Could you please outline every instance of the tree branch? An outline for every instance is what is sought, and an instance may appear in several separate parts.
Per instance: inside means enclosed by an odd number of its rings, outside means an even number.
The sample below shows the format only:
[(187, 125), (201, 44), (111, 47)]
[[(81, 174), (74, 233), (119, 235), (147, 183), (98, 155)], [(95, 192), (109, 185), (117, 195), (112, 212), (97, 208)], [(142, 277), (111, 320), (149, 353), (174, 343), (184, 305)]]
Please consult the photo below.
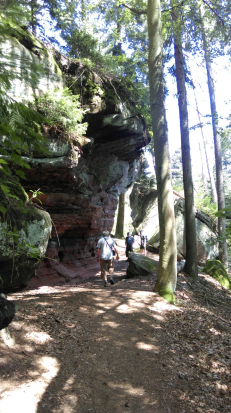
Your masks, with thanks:
[(174, 5), (174, 6), (167, 9), (165, 9), (161, 11), (162, 13), (166, 12), (170, 12), (171, 10), (171, 13), (173, 9), (179, 8), (184, 5), (184, 4), (186, 1), (187, 0), (183, 0), (182, 2), (176, 5)]
[(225, 24), (223, 20), (219, 15), (214, 9), (214, 8), (210, 6), (210, 5), (206, 0), (202, 0), (204, 4), (206, 4), (211, 11), (216, 15), (221, 22), (224, 27)]
[(135, 13), (140, 15), (145, 14), (147, 14), (147, 10), (140, 10), (132, 8), (129, 6), (125, 4), (123, 4), (121, 5), (127, 8), (131, 11)]

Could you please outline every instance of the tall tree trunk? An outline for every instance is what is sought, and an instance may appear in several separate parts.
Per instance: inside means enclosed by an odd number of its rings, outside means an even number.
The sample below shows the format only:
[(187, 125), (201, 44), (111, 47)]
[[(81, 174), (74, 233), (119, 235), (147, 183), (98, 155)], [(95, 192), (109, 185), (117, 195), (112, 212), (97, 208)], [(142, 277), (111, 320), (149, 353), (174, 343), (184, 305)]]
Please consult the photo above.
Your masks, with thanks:
[(196, 278), (198, 277), (197, 241), (196, 234), (195, 214), (194, 207), (194, 195), (192, 173), (191, 159), (189, 135), (188, 121), (187, 98), (185, 80), (185, 74), (183, 54), (182, 50), (181, 25), (178, 9), (173, 7), (172, 15), (174, 39), (174, 48), (176, 71), (176, 76), (178, 96), (178, 102), (180, 119), (181, 141), (182, 160), (183, 168), (183, 179), (185, 199), (185, 222), (186, 244), (186, 255), (185, 272)]
[[(204, 26), (203, 19), (204, 12), (201, 6), (202, 24), (202, 33), (204, 52), (206, 66), (208, 86), (209, 92), (210, 104), (212, 120), (213, 131), (214, 145), (215, 154), (216, 174), (216, 180), (218, 203), (218, 211), (225, 208), (225, 201), (223, 179), (222, 165), (221, 146), (220, 137), (218, 133), (218, 117), (216, 108), (215, 91), (212, 73), (211, 58), (208, 44), (207, 43), (205, 30)], [(225, 218), (219, 217), (218, 220), (219, 250), (219, 258), (222, 263), (227, 267), (228, 264), (227, 259), (227, 245), (225, 236), (226, 220)]]
[(81, 17), (82, 23), (85, 22), (86, 16), (85, 0), (81, 0)]
[(123, 238), (124, 236), (124, 219), (125, 201), (125, 194), (121, 194), (119, 197), (119, 204), (117, 220), (116, 229), (116, 234), (115, 234), (117, 238)]
[(161, 17), (160, 0), (148, 0), (147, 21), (148, 19), (149, 53), (149, 73), (150, 95), (152, 124), (156, 165), (156, 171), (158, 198), (159, 224), (160, 230), (160, 250), (159, 267), (157, 281), (155, 287), (155, 291), (166, 298), (170, 301), (174, 300), (173, 294), (175, 290), (177, 276), (176, 265), (177, 250), (176, 245), (175, 222), (173, 197), (171, 175), (171, 170), (168, 141), (167, 123), (166, 118), (164, 102), (164, 86), (163, 71), (162, 50), (163, 46), (162, 41), (162, 28)]
[(207, 179), (206, 177), (204, 165), (203, 158), (203, 154), (202, 147), (200, 141), (201, 140), (198, 140), (198, 144), (200, 155), (201, 161), (202, 175), (202, 179), (203, 187), (205, 188), (206, 194), (208, 191)]
[(208, 157), (205, 139), (204, 136), (202, 123), (200, 114), (195, 90), (195, 85), (194, 87), (194, 95), (196, 104), (196, 108), (199, 122), (200, 126), (202, 139), (204, 150), (206, 161), (207, 168), (210, 182), (212, 197), (213, 202), (216, 203), (217, 203), (217, 194), (213, 174)]

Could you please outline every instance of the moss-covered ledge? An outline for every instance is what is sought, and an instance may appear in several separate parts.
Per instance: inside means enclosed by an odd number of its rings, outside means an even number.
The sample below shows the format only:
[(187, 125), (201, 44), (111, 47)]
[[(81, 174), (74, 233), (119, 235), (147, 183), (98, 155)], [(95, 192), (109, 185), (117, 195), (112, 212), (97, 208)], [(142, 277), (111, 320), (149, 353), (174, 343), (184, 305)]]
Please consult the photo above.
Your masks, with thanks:
[(203, 271), (210, 275), (224, 287), (230, 290), (231, 290), (231, 279), (227, 273), (225, 268), (222, 263), (219, 260), (211, 259), (207, 261), (205, 266), (203, 269)]

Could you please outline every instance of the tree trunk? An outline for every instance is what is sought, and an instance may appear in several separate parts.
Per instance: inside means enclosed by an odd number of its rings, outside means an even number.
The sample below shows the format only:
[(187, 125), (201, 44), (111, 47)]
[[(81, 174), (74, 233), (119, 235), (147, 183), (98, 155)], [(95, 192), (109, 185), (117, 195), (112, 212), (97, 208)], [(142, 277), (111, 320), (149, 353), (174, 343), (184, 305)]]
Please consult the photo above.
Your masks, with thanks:
[(163, 72), (162, 49), (162, 28), (161, 17), (160, 0), (148, 0), (148, 9), (147, 13), (148, 23), (149, 47), (149, 73), (150, 95), (152, 125), (154, 140), (154, 146), (156, 165), (156, 171), (158, 198), (159, 226), (160, 228), (160, 248), (159, 267), (157, 281), (155, 287), (155, 291), (170, 301), (174, 301), (173, 294), (175, 290), (177, 274), (176, 267), (176, 262), (177, 252), (176, 245), (175, 222), (173, 197), (171, 175), (171, 170), (168, 141), (167, 124), (164, 103), (164, 85)]
[[(216, 107), (215, 92), (214, 84), (212, 75), (211, 58), (209, 48), (207, 43), (205, 30), (203, 20), (203, 16), (204, 12), (202, 7), (201, 9), (202, 19), (202, 33), (204, 52), (206, 66), (208, 85), (211, 111), (213, 132), (215, 154), (216, 176), (217, 195), (218, 201), (218, 211), (225, 208), (225, 201), (223, 179), (222, 165), (221, 146), (220, 137), (218, 133), (218, 119)], [(227, 245), (225, 236), (226, 220), (225, 218), (219, 217), (218, 220), (219, 250), (219, 258), (222, 263), (227, 267), (228, 264), (227, 259)]]
[(119, 197), (119, 204), (117, 220), (116, 229), (115, 234), (117, 238), (123, 238), (124, 236), (124, 219), (125, 201), (125, 194), (121, 194)]
[(81, 0), (81, 17), (82, 23), (85, 22), (86, 16), (85, 1), (86, 0)]
[(205, 172), (204, 164), (203, 159), (203, 153), (201, 143), (199, 139), (198, 141), (198, 145), (200, 154), (201, 162), (202, 174), (202, 178), (203, 188), (205, 188), (205, 192), (207, 195), (208, 191), (207, 178)]
[(198, 106), (197, 97), (196, 99), (195, 85), (194, 88), (194, 95), (196, 104), (196, 108), (199, 122), (200, 126), (202, 139), (204, 150), (206, 161), (207, 168), (210, 182), (212, 197), (213, 202), (216, 203), (217, 203), (217, 195), (214, 178), (213, 175), (209, 161), (207, 151), (206, 144), (204, 136), (202, 123)]
[(194, 196), (191, 161), (190, 147), (189, 134), (188, 121), (187, 98), (185, 80), (185, 74), (183, 54), (182, 50), (181, 25), (178, 9), (173, 7), (172, 15), (174, 39), (174, 49), (176, 70), (176, 74), (178, 97), (179, 112), (180, 118), (181, 142), (182, 159), (183, 169), (183, 179), (185, 199), (185, 222), (186, 244), (186, 255), (185, 272), (196, 278), (198, 277), (197, 241), (196, 236), (196, 230), (194, 206)]

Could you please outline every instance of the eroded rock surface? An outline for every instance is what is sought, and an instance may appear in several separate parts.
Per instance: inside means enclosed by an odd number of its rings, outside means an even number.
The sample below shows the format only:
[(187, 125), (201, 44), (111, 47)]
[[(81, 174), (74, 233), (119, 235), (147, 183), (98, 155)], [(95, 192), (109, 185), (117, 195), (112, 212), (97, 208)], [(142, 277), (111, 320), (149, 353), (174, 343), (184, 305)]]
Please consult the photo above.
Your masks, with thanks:
[[(50, 214), (53, 226), (52, 235), (46, 254), (48, 258), (43, 262), (38, 270), (39, 276), (47, 272), (61, 273), (70, 278), (76, 272), (78, 259), (94, 257), (96, 244), (104, 229), (111, 230), (114, 222), (114, 217), (119, 195), (124, 192), (132, 185), (136, 178), (138, 166), (137, 162), (140, 156), (142, 147), (148, 144), (144, 121), (136, 112), (135, 105), (128, 95), (126, 87), (120, 79), (114, 79), (106, 74), (98, 74), (84, 66), (81, 62), (66, 58), (56, 51), (46, 51), (44, 45), (27, 32), (23, 37), (22, 28), (12, 28), (12, 38), (2, 39), (3, 44), (1, 48), (5, 50), (10, 44), (20, 68), (26, 66), (22, 56), (28, 56), (29, 67), (34, 61), (41, 70), (34, 73), (28, 69), (28, 97), (24, 79), (17, 80), (17, 87), (24, 99), (31, 99), (31, 88), (35, 90), (37, 95), (56, 86), (61, 87), (67, 86), (76, 94), (80, 95), (81, 105), (87, 112), (83, 121), (88, 123), (88, 129), (85, 137), (81, 137), (69, 140), (54, 128), (50, 128), (47, 133), (49, 155), (45, 158), (33, 152), (33, 160), (24, 158), (31, 166), (30, 170), (25, 171), (27, 180), (21, 184), (29, 194), (31, 190), (40, 190), (43, 194), (40, 198), (43, 208)], [(10, 57), (6, 54), (6, 65), (11, 64)], [(11, 91), (17, 100), (16, 88)], [(13, 38), (17, 36), (19, 47)]]
[(51, 231), (51, 221), (48, 213), (38, 210), (33, 206), (26, 205), (25, 208), (26, 213), (20, 208), (16, 206), (10, 210), (10, 216), (15, 228), (17, 228), (17, 239), (13, 234), (13, 228), (7, 227), (7, 222), (0, 222), (0, 262), (1, 266), (0, 271), (0, 291), (5, 292), (13, 291), (26, 286), (35, 273), (35, 271), (39, 264), (39, 261), (31, 254), (33, 251), (33, 247), (37, 248), (39, 254), (44, 255), (46, 251)]
[[(53, 223), (52, 238), (49, 243), (47, 253), (48, 258), (57, 259), (59, 263), (66, 267), (66, 273), (76, 271), (76, 261), (94, 256), (96, 244), (104, 229), (111, 231), (117, 206), (119, 193), (124, 193), (135, 180), (138, 167), (137, 159), (139, 158), (141, 149), (146, 143), (143, 125), (135, 118), (127, 120), (120, 114), (114, 116), (120, 119), (117, 126), (108, 122), (108, 115), (99, 114), (100, 119), (107, 120), (99, 129), (95, 129), (89, 137), (90, 142), (82, 146), (78, 161), (71, 159), (72, 151), (71, 144), (59, 143), (63, 150), (59, 149), (56, 144), (55, 151), (51, 151), (51, 159), (35, 158), (31, 164), (31, 168), (27, 173), (27, 180), (25, 188), (28, 192), (32, 188), (39, 188), (44, 193), (40, 197), (43, 206), (50, 215)], [(47, 259), (39, 268), (38, 274), (43, 274), (47, 269), (57, 271), (57, 263)]]
[[(149, 250), (159, 251), (159, 221), (157, 197), (157, 190), (152, 189), (145, 195), (141, 196), (135, 185), (130, 197), (131, 203), (133, 223), (135, 230), (143, 229), (149, 240), (148, 245)], [(218, 247), (215, 241), (216, 235), (216, 228), (213, 220), (201, 211), (195, 209), (198, 256), (198, 265), (204, 265), (208, 259), (215, 258), (218, 256)], [(185, 221), (184, 215), (185, 211), (185, 204), (184, 200), (174, 195), (175, 201), (176, 235), (177, 239), (177, 257), (179, 261), (186, 257)]]

